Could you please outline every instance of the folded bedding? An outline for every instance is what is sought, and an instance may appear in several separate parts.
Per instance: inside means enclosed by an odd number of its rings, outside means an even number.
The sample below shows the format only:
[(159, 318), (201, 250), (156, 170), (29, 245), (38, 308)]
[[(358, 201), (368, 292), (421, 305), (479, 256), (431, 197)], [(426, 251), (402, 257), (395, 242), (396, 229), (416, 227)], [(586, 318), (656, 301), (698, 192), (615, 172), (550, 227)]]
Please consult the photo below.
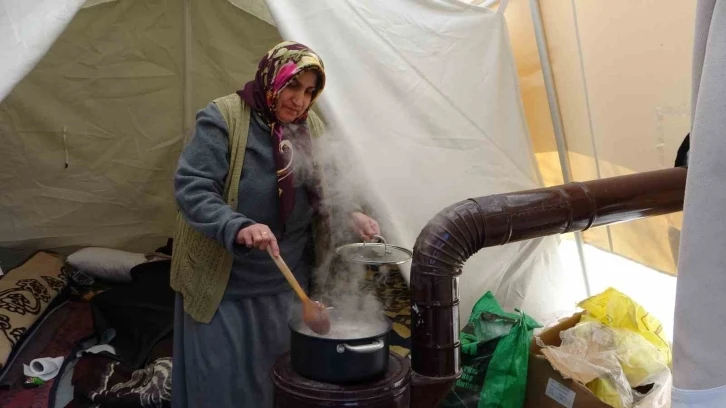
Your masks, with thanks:
[(67, 283), (63, 258), (59, 255), (47, 252), (37, 252), (21, 265), (7, 271), (0, 281), (0, 373), (5, 366), (12, 352), (22, 345), (34, 324), (42, 318), (50, 305), (55, 304), (58, 297), (66, 293)]

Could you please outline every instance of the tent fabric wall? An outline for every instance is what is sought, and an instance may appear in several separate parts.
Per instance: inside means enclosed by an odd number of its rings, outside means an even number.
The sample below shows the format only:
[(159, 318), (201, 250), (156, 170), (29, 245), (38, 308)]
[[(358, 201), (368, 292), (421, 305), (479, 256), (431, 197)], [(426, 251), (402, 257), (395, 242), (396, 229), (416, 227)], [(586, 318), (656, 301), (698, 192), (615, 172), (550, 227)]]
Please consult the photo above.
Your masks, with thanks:
[(174, 214), (170, 178), (181, 146), (183, 105), (182, 90), (182, 2), (157, 0), (146, 2), (119, 1), (103, 3), (80, 11), (33, 70), (20, 82), (0, 105), (0, 133), (4, 141), (0, 146), (0, 240), (3, 245), (20, 244), (40, 248), (80, 245), (97, 245), (137, 249), (141, 237), (170, 234)]
[(274, 26), (240, 8), (239, 3), (248, 3), (239, 1), (214, 0), (207, 2), (192, 1), (190, 6), (192, 41), (192, 110), (196, 111), (204, 107), (212, 100), (222, 95), (227, 95), (239, 89), (254, 76), (260, 59), (270, 48), (282, 41), (280, 34)]
[[(0, 147), (0, 184), (0, 245), (48, 248), (96, 245), (142, 251), (159, 246), (172, 233), (175, 207), (173, 199), (171, 177), (185, 137), (185, 110), (195, 112), (215, 97), (232, 92), (254, 74), (259, 57), (281, 39), (275, 28), (227, 1), (190, 2), (189, 23), (192, 32), (190, 81), (185, 81), (184, 56), (185, 2), (177, 0), (158, 0), (143, 2), (117, 0), (89, 3), (76, 16), (37, 65), (0, 104), (0, 132), (4, 142)], [(190, 106), (183, 106), (186, 83), (192, 83)]]
[[(569, 2), (539, 0), (564, 127), (573, 180), (581, 181), (672, 167), (678, 146), (689, 130), (689, 82), (695, 3), (671, 0), (655, 2), (645, 0), (600, 2), (577, 0)], [(586, 242), (633, 260), (663, 272), (675, 275), (676, 267), (673, 247), (677, 247), (681, 214), (670, 215), (584, 232)], [(561, 183), (561, 172), (551, 130), (551, 121), (530, 119), (535, 149), (545, 181), (552, 185)], [(545, 117), (546, 103), (536, 81), (523, 82), (533, 87), (529, 94), (540, 97), (524, 98), (528, 117)], [(521, 52), (523, 46), (531, 48), (531, 40), (524, 36), (513, 47)], [(531, 68), (535, 70), (537, 61), (530, 57)]]
[(564, 181), (563, 174), (557, 157), (558, 153), (544, 79), (533, 21), (532, 9), (529, 1), (512, 1), (505, 12), (509, 32), (520, 85), (522, 99), (533, 147), (543, 181), (546, 186), (561, 185)]
[[(277, 0), (269, 3), (271, 13), (284, 38), (313, 44), (326, 63), (329, 85), (321, 100), (321, 108), (332, 129), (329, 134), (366, 163), (354, 171), (366, 184), (365, 195), (379, 203), (379, 215), (395, 241), (411, 247), (418, 233), (437, 211), (463, 198), (534, 188), (541, 185), (526, 125), (506, 24), (501, 13), (452, 1), (314, 0)], [(467, 315), (476, 300), (489, 288), (507, 307), (521, 307), (538, 317), (549, 311), (569, 307), (584, 294), (581, 276), (565, 276), (556, 254), (557, 242), (554, 237), (485, 250), (466, 263), (461, 280), (461, 311)]]

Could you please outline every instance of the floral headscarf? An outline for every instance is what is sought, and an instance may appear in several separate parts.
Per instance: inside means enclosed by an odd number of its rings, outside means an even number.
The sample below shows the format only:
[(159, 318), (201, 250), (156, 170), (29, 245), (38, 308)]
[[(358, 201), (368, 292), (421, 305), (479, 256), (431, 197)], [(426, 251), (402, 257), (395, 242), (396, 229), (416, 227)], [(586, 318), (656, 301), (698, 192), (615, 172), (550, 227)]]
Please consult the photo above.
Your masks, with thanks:
[[(294, 42), (283, 42), (274, 47), (261, 60), (254, 80), (247, 83), (243, 90), (236, 92), (247, 105), (259, 113), (264, 122), (270, 127), (274, 145), (277, 173), (280, 217), (283, 227), (295, 205), (294, 177), (293, 172), (295, 168), (294, 157), (294, 149), (301, 149), (303, 154), (312, 156), (312, 143), (306, 123), (308, 111), (307, 110), (292, 123), (281, 123), (276, 116), (276, 105), (279, 94), (289, 83), (305, 71), (314, 70), (318, 73), (318, 83), (311, 100), (310, 107), (321, 92), (325, 83), (324, 64), (317, 54), (305, 45)], [(317, 210), (319, 206), (320, 194), (318, 183), (314, 182), (308, 193), (312, 205)]]

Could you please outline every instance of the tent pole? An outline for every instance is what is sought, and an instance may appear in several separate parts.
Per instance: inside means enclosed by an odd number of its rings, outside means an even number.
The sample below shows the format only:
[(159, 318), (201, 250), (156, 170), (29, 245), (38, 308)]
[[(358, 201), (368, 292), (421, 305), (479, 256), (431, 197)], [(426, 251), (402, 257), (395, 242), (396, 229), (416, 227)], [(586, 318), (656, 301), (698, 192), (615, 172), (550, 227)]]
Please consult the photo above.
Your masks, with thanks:
[[(564, 127), (557, 95), (555, 82), (548, 50), (546, 36), (541, 13), (539, 0), (530, 0), (530, 5), (533, 23), (547, 97), (550, 110), (556, 144), (564, 183), (571, 183), (573, 180), (571, 166), (569, 161), (567, 143), (565, 135)], [(574, 235), (579, 257), (585, 289), (587, 296), (591, 296), (591, 292), (586, 263), (584, 249), (584, 240), (581, 232), (575, 232)]]
[(183, 95), (182, 114), (183, 144), (185, 145), (191, 137), (191, 134), (194, 124), (193, 120), (194, 116), (192, 110), (192, 39), (191, 16), (190, 4), (191, 0), (183, 0), (183, 39), (184, 43), (183, 58), (183, 85), (182, 83)]

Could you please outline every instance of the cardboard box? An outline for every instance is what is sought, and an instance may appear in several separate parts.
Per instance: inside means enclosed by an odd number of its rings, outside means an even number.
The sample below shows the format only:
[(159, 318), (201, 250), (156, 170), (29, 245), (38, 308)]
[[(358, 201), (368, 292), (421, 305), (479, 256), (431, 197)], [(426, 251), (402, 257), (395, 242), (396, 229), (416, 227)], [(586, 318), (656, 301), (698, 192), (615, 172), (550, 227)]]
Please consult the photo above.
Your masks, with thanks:
[[(565, 379), (555, 370), (541, 353), (540, 348), (534, 340), (530, 352), (526, 396), (524, 408), (611, 408), (608, 404), (601, 401), (584, 386), (569, 379)], [(559, 335), (561, 331), (574, 327), (580, 320), (581, 314), (578, 313), (539, 334), (545, 345), (558, 346), (562, 343)]]

